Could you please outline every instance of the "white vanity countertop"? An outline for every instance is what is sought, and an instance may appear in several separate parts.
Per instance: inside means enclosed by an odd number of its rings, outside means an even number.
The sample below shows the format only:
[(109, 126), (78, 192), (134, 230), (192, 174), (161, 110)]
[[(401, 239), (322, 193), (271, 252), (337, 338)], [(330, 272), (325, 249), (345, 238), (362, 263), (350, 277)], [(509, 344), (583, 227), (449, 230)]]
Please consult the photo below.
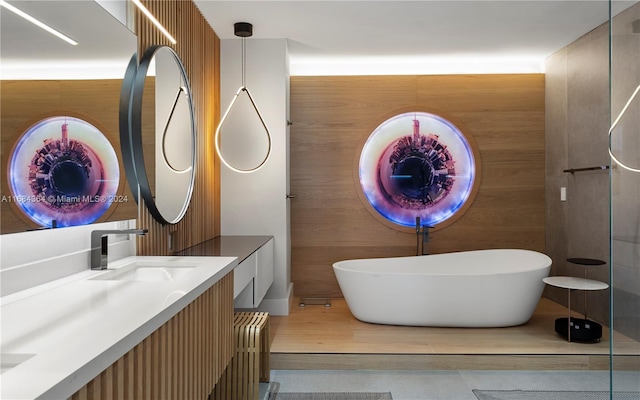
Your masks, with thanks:
[[(110, 263), (109, 269), (123, 268), (135, 261), (156, 262), (164, 266), (194, 267), (186, 274), (170, 281), (90, 280), (106, 271), (86, 271), (64, 279), (64, 283), (52, 283), (26, 293), (16, 293), (9, 299), (3, 298), (1, 310), (1, 331), (0, 342), (2, 369), (0, 398), (8, 400), (31, 399), (66, 399), (170, 319), (233, 269), (239, 261), (234, 257), (129, 257)], [(11, 368), (13, 361), (22, 362)]]

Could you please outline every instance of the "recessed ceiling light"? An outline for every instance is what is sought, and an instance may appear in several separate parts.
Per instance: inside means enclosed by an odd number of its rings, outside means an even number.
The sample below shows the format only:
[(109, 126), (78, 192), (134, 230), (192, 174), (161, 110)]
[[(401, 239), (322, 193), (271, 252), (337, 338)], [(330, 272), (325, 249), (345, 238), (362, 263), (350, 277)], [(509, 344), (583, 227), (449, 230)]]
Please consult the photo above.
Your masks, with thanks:
[(499, 54), (491, 55), (416, 56), (354, 57), (297, 57), (291, 59), (290, 72), (292, 76), (366, 75), (406, 75), (475, 74), (544, 73), (544, 56), (538, 55), (510, 55)]
[(72, 39), (49, 26), (28, 14), (8, 3), (4, 0), (0, 0), (0, 6), (1, 6), (25, 19), (41, 28), (56, 36), (72, 45), (77, 45), (78, 43)]
[(177, 43), (176, 40), (162, 25), (144, 5), (138, 0), (132, 0), (133, 2), (154, 25), (164, 34), (171, 43), (175, 45)]

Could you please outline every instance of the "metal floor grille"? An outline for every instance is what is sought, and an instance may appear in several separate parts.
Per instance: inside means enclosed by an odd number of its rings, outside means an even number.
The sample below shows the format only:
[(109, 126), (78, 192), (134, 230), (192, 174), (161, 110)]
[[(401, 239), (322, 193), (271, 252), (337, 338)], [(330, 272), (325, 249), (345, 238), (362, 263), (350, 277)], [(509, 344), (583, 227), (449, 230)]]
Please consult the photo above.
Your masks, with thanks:
[(326, 307), (331, 307), (331, 299), (329, 298), (322, 298), (306, 297), (302, 297), (304, 298), (300, 298), (299, 305), (300, 307), (304, 307), (308, 305), (323, 305)]

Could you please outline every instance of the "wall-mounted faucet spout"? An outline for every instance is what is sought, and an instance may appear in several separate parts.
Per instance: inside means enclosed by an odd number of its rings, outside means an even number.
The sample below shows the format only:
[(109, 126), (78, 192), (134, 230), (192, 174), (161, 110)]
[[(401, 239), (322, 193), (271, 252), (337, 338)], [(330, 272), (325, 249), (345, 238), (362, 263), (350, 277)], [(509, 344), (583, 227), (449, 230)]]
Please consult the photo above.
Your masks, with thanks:
[(102, 270), (107, 268), (108, 252), (108, 235), (113, 234), (133, 234), (143, 236), (148, 232), (148, 229), (144, 229), (140, 230), (136, 229), (129, 229), (125, 230), (95, 230), (91, 232), (91, 270)]
[(416, 255), (421, 255), (422, 249), (421, 251), (421, 246), (422, 242), (420, 237), (421, 235), (421, 229), (420, 216), (416, 217), (416, 234), (417, 238)]
[(428, 253), (426, 249), (427, 248), (427, 244), (429, 240), (429, 230), (434, 228), (433, 226), (429, 226), (426, 225), (422, 226), (422, 250), (421, 255), (428, 255)]
[(420, 217), (416, 217), (416, 232), (417, 240), (416, 255), (428, 255), (425, 250), (426, 244), (429, 240), (429, 229), (435, 228), (433, 226), (421, 225), (421, 221)]

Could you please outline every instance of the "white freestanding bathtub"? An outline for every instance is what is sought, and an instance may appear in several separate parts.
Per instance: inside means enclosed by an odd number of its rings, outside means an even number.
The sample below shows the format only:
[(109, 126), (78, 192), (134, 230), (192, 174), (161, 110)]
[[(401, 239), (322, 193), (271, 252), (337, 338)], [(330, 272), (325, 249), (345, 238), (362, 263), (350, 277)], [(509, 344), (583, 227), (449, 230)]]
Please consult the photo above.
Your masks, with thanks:
[(443, 327), (503, 327), (519, 325), (527, 322), (531, 317), (540, 299), (544, 286), (542, 279), (548, 276), (552, 262), (548, 256), (534, 251), (510, 249), (495, 249), (420, 256), (339, 261), (333, 264), (334, 271), (346, 301), (353, 315), (361, 321), (380, 324)]

